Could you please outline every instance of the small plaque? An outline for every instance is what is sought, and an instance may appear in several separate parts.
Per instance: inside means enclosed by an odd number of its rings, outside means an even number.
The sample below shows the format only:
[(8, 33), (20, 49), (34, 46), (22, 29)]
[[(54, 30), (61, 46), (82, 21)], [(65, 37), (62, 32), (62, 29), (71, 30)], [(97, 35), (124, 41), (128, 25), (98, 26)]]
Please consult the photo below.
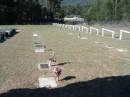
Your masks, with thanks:
[(39, 66), (39, 69), (44, 69), (49, 68), (49, 65), (44, 63), (40, 64), (39, 64), (38, 68)]
[(37, 42), (33, 43), (37, 45), (38, 44), (42, 44), (40, 42)]
[(35, 47), (41, 47), (42, 49), (43, 45), (39, 44), (36, 44)]

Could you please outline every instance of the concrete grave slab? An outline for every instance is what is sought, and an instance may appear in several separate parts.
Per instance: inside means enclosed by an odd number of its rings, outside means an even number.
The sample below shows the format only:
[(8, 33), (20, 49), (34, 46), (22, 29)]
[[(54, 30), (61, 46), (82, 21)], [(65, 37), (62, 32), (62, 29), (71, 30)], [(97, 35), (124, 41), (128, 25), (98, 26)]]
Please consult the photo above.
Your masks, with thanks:
[(85, 40), (89, 38), (86, 37), (82, 37), (79, 39)]
[(102, 42), (95, 41), (96, 44), (104, 44), (106, 43)]
[(40, 48), (36, 48), (35, 51), (37, 53), (44, 52), (46, 51), (42, 48), (38, 49)]
[(34, 37), (38, 36), (38, 34), (34, 33), (33, 34)]
[(125, 49), (115, 49), (119, 52), (127, 52), (129, 50)]
[(57, 84), (54, 77), (49, 77), (43, 78), (45, 77), (41, 77), (38, 79), (39, 83), (39, 87), (42, 88), (56, 88), (57, 86)]

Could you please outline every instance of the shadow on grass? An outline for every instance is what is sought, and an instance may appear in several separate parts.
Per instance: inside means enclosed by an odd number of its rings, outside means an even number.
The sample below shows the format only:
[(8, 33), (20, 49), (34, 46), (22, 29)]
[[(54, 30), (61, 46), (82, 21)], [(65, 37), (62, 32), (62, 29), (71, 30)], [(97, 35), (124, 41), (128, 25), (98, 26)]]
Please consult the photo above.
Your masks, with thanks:
[(73, 62), (65, 62), (61, 63), (56, 64), (58, 65), (61, 65), (70, 64)]
[(53, 89), (44, 89), (46, 88), (38, 89), (19, 89), (11, 90), (6, 93), (1, 94), (0, 97), (130, 97), (130, 76), (118, 76), (116, 77), (110, 77), (102, 78), (98, 78), (88, 81), (75, 83), (68, 85), (64, 87)]
[(61, 80), (61, 81), (65, 80), (68, 81), (66, 80), (71, 80), (76, 78), (76, 76), (68, 76), (62, 79)]

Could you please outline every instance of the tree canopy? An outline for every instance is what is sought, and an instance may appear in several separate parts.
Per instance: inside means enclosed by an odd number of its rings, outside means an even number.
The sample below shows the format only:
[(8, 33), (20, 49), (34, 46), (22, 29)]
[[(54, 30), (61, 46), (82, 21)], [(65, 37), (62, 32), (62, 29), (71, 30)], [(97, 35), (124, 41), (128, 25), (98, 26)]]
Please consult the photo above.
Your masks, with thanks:
[(117, 21), (123, 21), (121, 20), (129, 21), (130, 19), (130, 0), (87, 0), (86, 4), (80, 5), (81, 4), (73, 5), (65, 5), (61, 6), (61, 4), (62, 0), (0, 0), (0, 24), (36, 24), (48, 22), (51, 22), (55, 20), (59, 20), (63, 18), (64, 16), (69, 15), (80, 15), (80, 16), (85, 18), (88, 21), (112, 21), (110, 22)]
[(43, 23), (47, 21), (53, 21), (54, 19), (55, 14), (59, 12), (57, 11), (61, 8), (60, 7), (61, 0), (0, 0), (0, 24), (19, 24), (36, 23)]
[(76, 5), (72, 6), (69, 5), (63, 6), (64, 11), (65, 9), (65, 13), (66, 15), (73, 14), (80, 15), (85, 18), (89, 21), (112, 21), (110, 22), (115, 21), (120, 21), (125, 20), (129, 21), (130, 19), (130, 0), (89, 0), (88, 4), (87, 2), (85, 6)]

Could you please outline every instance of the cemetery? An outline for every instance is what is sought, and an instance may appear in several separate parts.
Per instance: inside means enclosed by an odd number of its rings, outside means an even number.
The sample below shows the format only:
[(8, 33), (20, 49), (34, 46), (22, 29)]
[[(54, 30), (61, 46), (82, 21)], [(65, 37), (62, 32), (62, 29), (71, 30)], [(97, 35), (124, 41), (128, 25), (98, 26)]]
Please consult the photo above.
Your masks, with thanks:
[(130, 10), (128, 10), (130, 7), (130, 0), (0, 0), (0, 97), (130, 97)]
[[(130, 73), (130, 68), (129, 64), (130, 60), (130, 45), (129, 47), (130, 39), (126, 38), (125, 33), (129, 34), (129, 31), (120, 30), (118, 38), (114, 37), (115, 33), (107, 28), (103, 27), (104, 28), (93, 27), (81, 25), (70, 25), (54, 23), (53, 25), (35, 26), (31, 25), (27, 26), (14, 26), (14, 28), (21, 29), (21, 32), (12, 38), (5, 42), (0, 44), (0, 52), (1, 56), (0, 60), (1, 64), (0, 66), (2, 67), (0, 71), (2, 74), (1, 77), (0, 82), (1, 89), (0, 87), (0, 92), (17, 87), (31, 87), (46, 88), (53, 89), (58, 88), (77, 82), (95, 79), (96, 78), (100, 78), (108, 76), (126, 75)], [(53, 74), (53, 65), (51, 66), (49, 62), (49, 57), (55, 55), (56, 64), (64, 64), (59, 66), (62, 70), (61, 75), (59, 78), (60, 82), (56, 80)], [(13, 82), (11, 81), (15, 82), (12, 85), (7, 85)], [(7, 71), (9, 73), (2, 73), (3, 71)], [(74, 79), (70, 77), (71, 76), (75, 76)], [(5, 52), (9, 52), (7, 56)], [(68, 80), (64, 80), (67, 76)], [(3, 28), (8, 28), (8, 25)], [(1, 79), (7, 79), (4, 81)], [(12, 70), (13, 67), (13, 72)]]

